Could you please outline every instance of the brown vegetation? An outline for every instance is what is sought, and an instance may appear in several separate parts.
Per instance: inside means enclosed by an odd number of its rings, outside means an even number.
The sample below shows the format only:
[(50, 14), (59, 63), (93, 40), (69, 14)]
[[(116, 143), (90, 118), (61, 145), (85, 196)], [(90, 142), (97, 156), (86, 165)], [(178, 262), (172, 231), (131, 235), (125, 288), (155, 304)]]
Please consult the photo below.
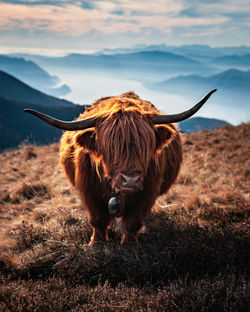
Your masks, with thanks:
[(177, 182), (167, 195), (158, 199), (155, 205), (153, 214), (147, 218), (145, 225), (138, 238), (140, 245), (121, 248), (119, 242), (121, 235), (118, 221), (114, 223), (109, 233), (110, 241), (91, 247), (87, 245), (92, 231), (81, 209), (80, 200), (65, 178), (62, 170), (58, 165), (58, 144), (40, 147), (26, 146), (21, 149), (0, 154), (0, 311), (248, 311), (247, 280), (249, 265), (249, 239), (248, 224), (250, 201), (249, 195), (250, 185), (250, 123), (235, 127), (227, 127), (211, 132), (205, 131), (189, 135), (183, 135), (184, 162)]

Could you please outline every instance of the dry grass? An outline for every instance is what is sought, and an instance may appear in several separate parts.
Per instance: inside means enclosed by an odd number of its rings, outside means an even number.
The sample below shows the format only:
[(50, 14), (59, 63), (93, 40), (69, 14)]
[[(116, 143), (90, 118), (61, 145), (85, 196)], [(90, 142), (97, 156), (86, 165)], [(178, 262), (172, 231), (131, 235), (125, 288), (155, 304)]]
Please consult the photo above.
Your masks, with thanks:
[(248, 311), (247, 284), (249, 256), (250, 158), (250, 124), (244, 124), (238, 127), (227, 127), (211, 132), (205, 131), (190, 135), (183, 135), (184, 151), (184, 163), (177, 182), (168, 195), (159, 198), (139, 237), (139, 245), (122, 248), (117, 242), (120, 237), (119, 222), (113, 224), (109, 242), (92, 247), (88, 246), (91, 230), (82, 211), (78, 196), (65, 179), (62, 169), (58, 167), (58, 144), (43, 147), (27, 146), (17, 150), (0, 154), (0, 311)]

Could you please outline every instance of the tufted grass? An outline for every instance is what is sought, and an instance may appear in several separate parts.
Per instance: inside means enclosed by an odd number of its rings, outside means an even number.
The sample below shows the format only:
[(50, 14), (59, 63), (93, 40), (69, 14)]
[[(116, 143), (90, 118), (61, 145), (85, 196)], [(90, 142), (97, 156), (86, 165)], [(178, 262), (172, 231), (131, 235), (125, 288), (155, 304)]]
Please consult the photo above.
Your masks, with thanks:
[(249, 151), (250, 123), (235, 127), (227, 127), (211, 132), (205, 131), (189, 135), (183, 135), (184, 161), (178, 180), (168, 194), (158, 199), (139, 236), (139, 244), (135, 246), (120, 247), (119, 242), (121, 236), (119, 220), (112, 224), (109, 235), (111, 239), (106, 243), (99, 243), (92, 247), (87, 246), (92, 232), (76, 192), (71, 188), (58, 165), (58, 144), (40, 147), (26, 146), (0, 155), (0, 259), (0, 311), (248, 311), (247, 282), (249, 267), (249, 210), (250, 168)]

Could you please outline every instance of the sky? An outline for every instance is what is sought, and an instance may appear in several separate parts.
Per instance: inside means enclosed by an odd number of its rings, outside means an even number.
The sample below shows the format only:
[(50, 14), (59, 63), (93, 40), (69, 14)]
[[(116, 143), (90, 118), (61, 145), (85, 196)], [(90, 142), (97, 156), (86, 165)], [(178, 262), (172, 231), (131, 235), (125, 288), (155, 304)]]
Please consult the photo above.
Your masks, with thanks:
[(43, 54), (53, 53), (58, 54), (70, 51), (93, 52), (108, 48), (131, 47), (142, 44), (150, 45), (163, 43), (169, 45), (203, 44), (213, 46), (231, 46), (250, 45), (250, 0), (145, 0), (116, 0), (110, 1), (94, 0), (7, 0), (0, 2), (0, 47), (3, 52), (24, 52), (31, 51)]

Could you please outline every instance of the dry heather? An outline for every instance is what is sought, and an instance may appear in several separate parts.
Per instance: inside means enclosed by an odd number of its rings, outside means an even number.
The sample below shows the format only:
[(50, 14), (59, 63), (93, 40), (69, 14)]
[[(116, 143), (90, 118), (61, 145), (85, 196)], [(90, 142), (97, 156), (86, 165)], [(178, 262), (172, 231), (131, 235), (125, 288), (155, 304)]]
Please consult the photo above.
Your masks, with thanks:
[(114, 223), (110, 232), (110, 241), (91, 247), (87, 245), (91, 231), (81, 207), (78, 197), (65, 178), (62, 169), (58, 167), (58, 144), (43, 147), (25, 146), (18, 150), (2, 153), (0, 159), (0, 311), (249, 311), (247, 292), (247, 279), (249, 272), (249, 226), (248, 222), (250, 202), (250, 123), (235, 127), (227, 127), (211, 132), (205, 131), (190, 135), (183, 135), (184, 153), (184, 162), (177, 182), (168, 195), (159, 198), (140, 235), (138, 246), (119, 247), (118, 241), (120, 237), (119, 222)]

